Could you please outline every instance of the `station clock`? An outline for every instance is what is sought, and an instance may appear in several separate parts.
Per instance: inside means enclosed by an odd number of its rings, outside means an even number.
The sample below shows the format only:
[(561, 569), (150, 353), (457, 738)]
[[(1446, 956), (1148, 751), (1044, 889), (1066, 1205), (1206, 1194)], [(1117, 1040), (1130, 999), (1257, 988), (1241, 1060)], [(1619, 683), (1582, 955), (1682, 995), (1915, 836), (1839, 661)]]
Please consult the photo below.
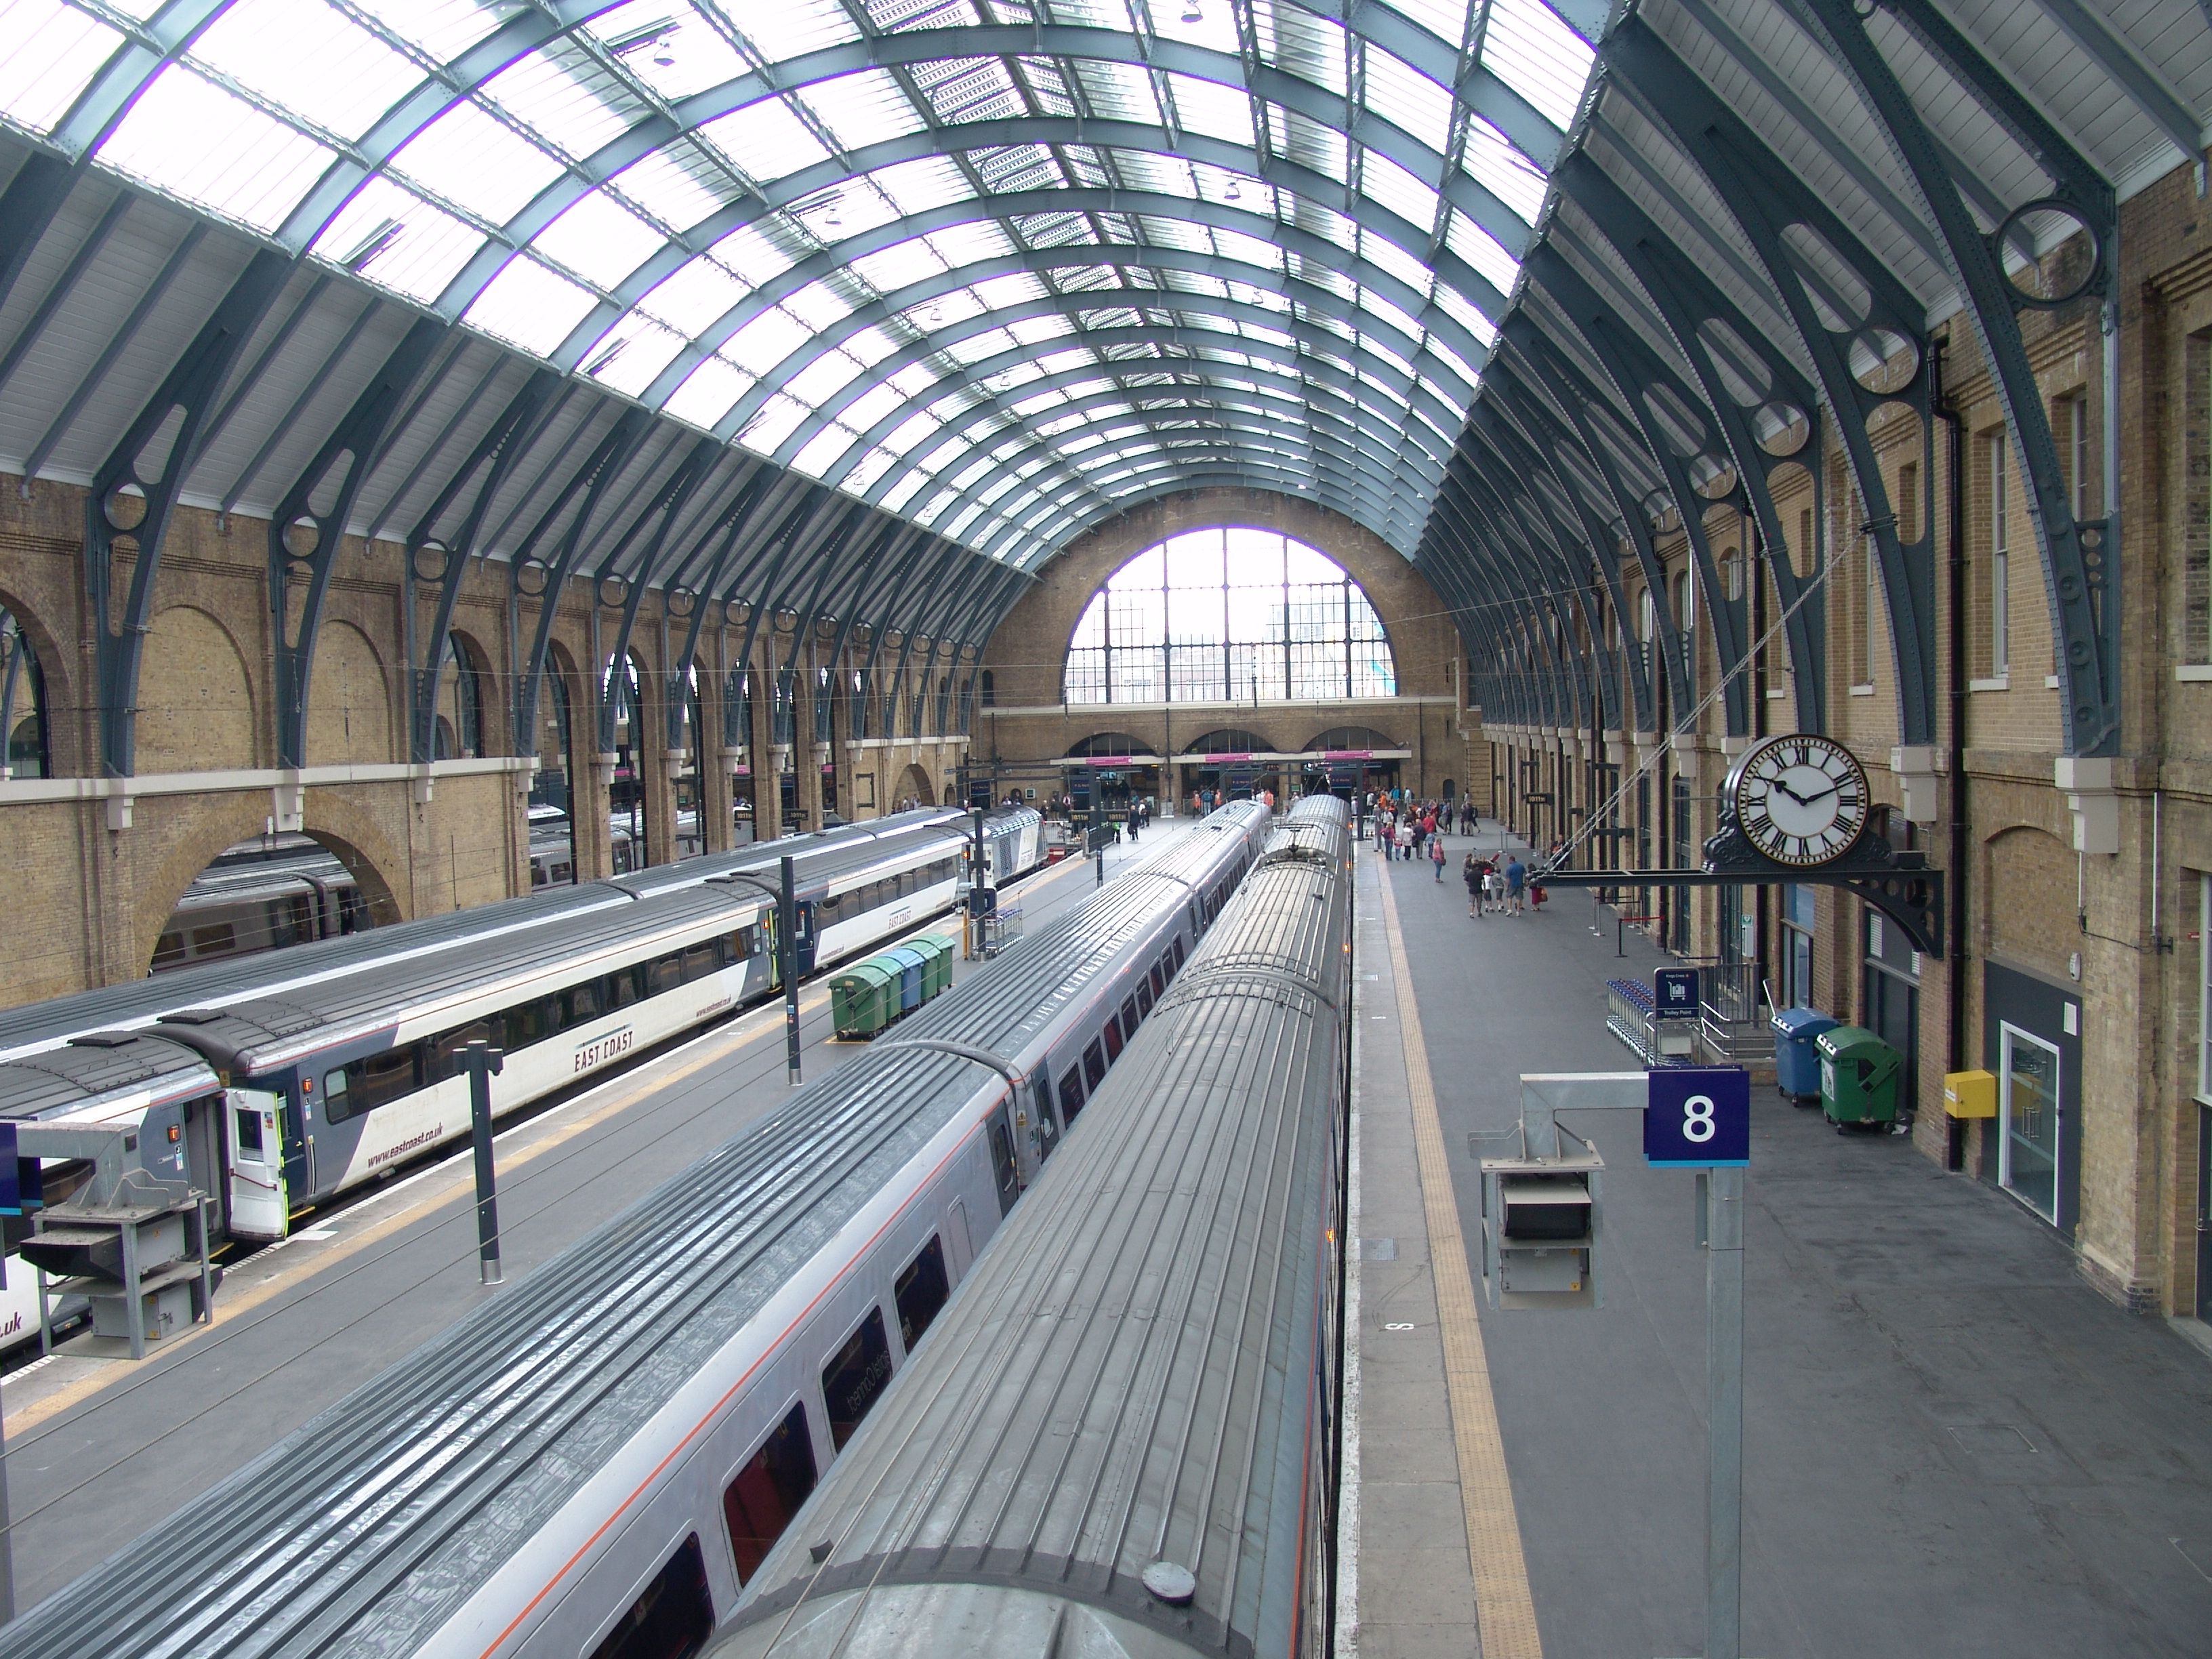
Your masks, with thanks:
[(1870, 799), (1867, 778), (1855, 757), (1843, 745), (1826, 737), (1799, 733), (1769, 739), (1742, 756), (1724, 784), (1724, 798), (1732, 807), (1741, 833), (1759, 853), (1778, 864), (1810, 870), (1835, 861), (1856, 846), (1870, 819)]

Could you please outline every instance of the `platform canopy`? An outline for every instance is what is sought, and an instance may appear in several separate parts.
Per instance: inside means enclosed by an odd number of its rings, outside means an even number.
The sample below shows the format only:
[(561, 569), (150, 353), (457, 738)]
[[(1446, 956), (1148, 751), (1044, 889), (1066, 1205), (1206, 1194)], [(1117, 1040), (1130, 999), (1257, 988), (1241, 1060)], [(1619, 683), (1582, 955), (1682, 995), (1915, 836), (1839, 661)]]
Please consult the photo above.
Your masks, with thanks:
[[(580, 522), (575, 568), (747, 597), (743, 526), (805, 501), (811, 547), (957, 544), (945, 566), (1000, 596), (1089, 526), (1146, 498), (1224, 483), (1317, 499), (1431, 569), (1484, 662), (1542, 657), (1539, 633), (1587, 623), (1572, 600), (1692, 493), (1759, 511), (1767, 459), (1797, 453), (1853, 385), (1887, 397), (1923, 384), (1929, 322), (1962, 309), (2020, 343), (2011, 290), (2044, 281), (2086, 233), (2090, 301), (2109, 291), (2114, 202), (2197, 155), (2212, 86), (2212, 32), (2195, 0), (0, 0), (0, 107), (15, 182), (0, 204), (0, 457), (34, 472), (94, 478), (161, 374), (228, 301), (240, 337), (209, 428), (194, 433), (190, 493), (223, 507), (286, 512), (287, 487), (380, 383), (388, 388), (350, 526), (449, 544), (475, 508), (461, 475), (488, 450), (506, 470), (468, 532), (477, 551), (541, 558)], [(2069, 521), (2045, 551), (2060, 574), (2083, 557)], [(286, 270), (240, 303), (242, 273), (275, 255)]]

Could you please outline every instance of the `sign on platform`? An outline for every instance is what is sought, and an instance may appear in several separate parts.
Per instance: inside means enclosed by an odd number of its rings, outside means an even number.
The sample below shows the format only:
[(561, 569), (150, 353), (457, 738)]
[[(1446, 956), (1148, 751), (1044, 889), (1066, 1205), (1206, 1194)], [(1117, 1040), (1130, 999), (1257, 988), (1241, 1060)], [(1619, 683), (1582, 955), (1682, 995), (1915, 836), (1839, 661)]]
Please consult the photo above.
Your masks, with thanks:
[(1740, 1067), (1662, 1068), (1647, 1073), (1647, 1096), (1644, 1118), (1644, 1148), (1648, 1164), (1663, 1167), (1716, 1168), (1748, 1165), (1750, 1089), (1747, 1072)]
[(1696, 1016), (1698, 1009), (1698, 970), (1694, 969), (1662, 969), (1655, 971), (1653, 978), (1654, 1000), (1657, 1014), (1662, 1018), (1689, 1018)]

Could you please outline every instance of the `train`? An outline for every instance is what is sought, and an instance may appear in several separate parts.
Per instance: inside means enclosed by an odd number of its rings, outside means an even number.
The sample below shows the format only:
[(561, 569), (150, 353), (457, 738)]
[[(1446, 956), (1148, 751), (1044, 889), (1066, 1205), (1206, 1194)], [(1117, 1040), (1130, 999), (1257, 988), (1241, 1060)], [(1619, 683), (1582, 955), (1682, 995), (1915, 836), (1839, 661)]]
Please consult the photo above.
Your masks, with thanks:
[[(370, 905), (347, 866), (311, 836), (274, 833), (226, 848), (187, 889), (158, 939), (149, 971), (158, 975), (212, 960), (249, 955), (367, 930), (375, 923)], [(559, 807), (542, 805), (529, 809), (527, 834), (532, 889), (570, 884), (574, 879), (573, 841), (568, 813)], [(627, 813), (609, 817), (610, 860), (615, 876), (632, 875), (642, 867), (640, 847)], [(678, 811), (676, 829), (679, 861), (698, 856), (702, 851), (696, 812)], [(1012, 872), (1001, 869), (998, 878), (1012, 879)]]
[[(177, 1161), (163, 1171), (209, 1194), (217, 1237), (261, 1242), (285, 1237), (293, 1213), (324, 1203), (469, 1133), (467, 1081), (459, 1070), (461, 1045), (481, 1036), (507, 1053), (491, 1103), (501, 1116), (596, 1075), (781, 988), (775, 922), (781, 858), (794, 861), (793, 956), (800, 975), (868, 951), (957, 902), (973, 848), (967, 815), (930, 811), (783, 841), (274, 952), (220, 961), (0, 1013), (0, 1117), (49, 1119), (130, 1109), (150, 1114), (143, 1156)], [(1008, 881), (1044, 863), (1042, 819), (1026, 808), (986, 816), (982, 833), (987, 867)], [(26, 1334), (36, 1306), (33, 1275), (18, 1269), (0, 1292), (0, 1328)], [(27, 1224), (16, 1217), (5, 1228), (11, 1252)], [(65, 1194), (70, 1172), (61, 1170), (49, 1188)]]
[[(1175, 1659), (1237, 1653), (1268, 1659), (1319, 1659), (1333, 1651), (1350, 1032), (1352, 849), (1344, 805), (1322, 796), (1295, 806), (1223, 917), (1088, 1109), (1088, 1126), (1016, 1212), (917, 1353), (749, 1582), (712, 1659), (970, 1659), (970, 1656), (1064, 1653)], [(652, 1622), (678, 1635), (603, 1654), (698, 1652), (716, 1621), (691, 1558), (721, 1545), (711, 1511), (679, 1539), (665, 1529)]]
[[(1249, 802), (1214, 812), (1188, 836), (1034, 933), (990, 972), (965, 980), (878, 1042), (322, 1413), (276, 1447), (0, 1632), (0, 1659), (149, 1659), (155, 1654), (401, 1653), (546, 1659), (684, 1652), (659, 1640), (665, 1562), (690, 1547), (717, 1607), (732, 1607), (792, 1517), (934, 1325), (1025, 1190), (1040, 1182), (1260, 854), (1270, 814)], [(710, 1559), (695, 1541), (706, 1516), (716, 1530)]]

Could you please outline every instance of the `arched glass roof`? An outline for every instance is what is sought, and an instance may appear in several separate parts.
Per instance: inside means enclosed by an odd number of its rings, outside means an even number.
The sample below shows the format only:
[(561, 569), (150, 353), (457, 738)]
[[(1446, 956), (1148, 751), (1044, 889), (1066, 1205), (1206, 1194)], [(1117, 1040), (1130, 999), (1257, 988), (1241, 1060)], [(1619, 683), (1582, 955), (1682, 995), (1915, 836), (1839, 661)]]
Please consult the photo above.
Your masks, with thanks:
[(0, 118), (401, 296), (996, 557), (1033, 567), (1089, 524), (1144, 496), (1210, 482), (1314, 495), (1410, 554), (1417, 546), (1589, 77), (1604, 0), (643, 0), (617, 5), (405, 0), (9, 0), (0, 10)]

